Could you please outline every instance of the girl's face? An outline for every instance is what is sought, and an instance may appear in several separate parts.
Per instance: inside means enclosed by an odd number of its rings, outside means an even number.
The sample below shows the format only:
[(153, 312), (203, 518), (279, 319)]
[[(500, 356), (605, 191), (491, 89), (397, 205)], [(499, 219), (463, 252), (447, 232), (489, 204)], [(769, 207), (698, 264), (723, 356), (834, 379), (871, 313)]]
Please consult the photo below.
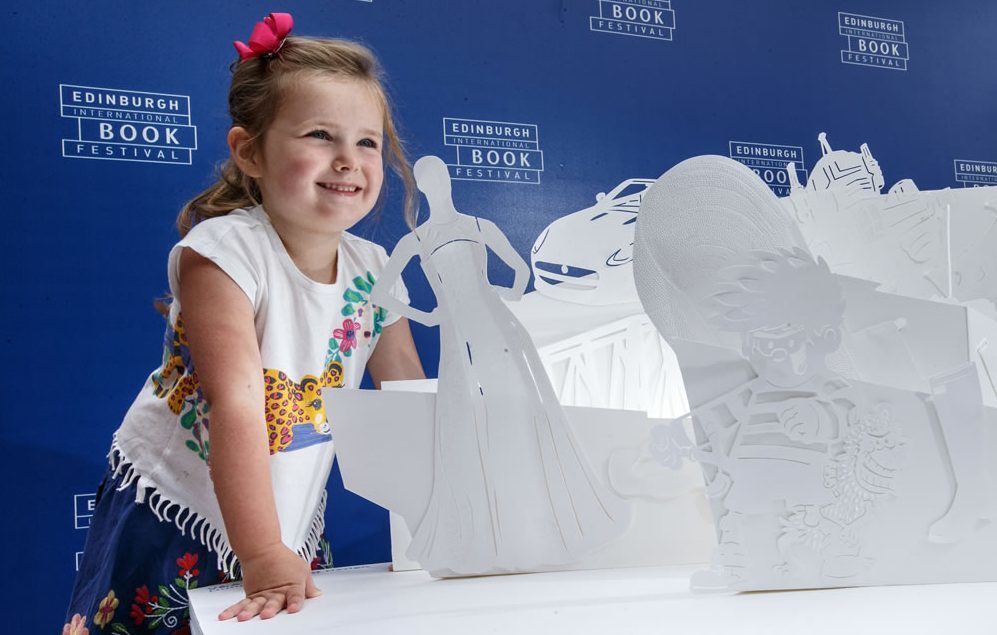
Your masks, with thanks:
[(337, 234), (351, 227), (370, 211), (378, 198), (383, 181), (382, 145), (383, 141), (383, 113), (372, 89), (362, 82), (326, 75), (304, 75), (291, 85), (272, 123), (265, 133), (255, 163), (255, 177), (260, 188), (266, 211), (277, 229), (324, 234)]

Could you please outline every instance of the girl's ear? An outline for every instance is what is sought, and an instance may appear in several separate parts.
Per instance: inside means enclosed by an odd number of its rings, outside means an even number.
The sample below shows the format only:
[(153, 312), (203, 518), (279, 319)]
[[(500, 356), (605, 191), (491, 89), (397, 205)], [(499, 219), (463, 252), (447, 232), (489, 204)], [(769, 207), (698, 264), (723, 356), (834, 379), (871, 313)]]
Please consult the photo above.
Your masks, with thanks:
[(235, 164), (243, 173), (252, 178), (258, 178), (261, 173), (256, 145), (250, 134), (243, 127), (235, 126), (228, 131), (227, 140), (231, 157)]

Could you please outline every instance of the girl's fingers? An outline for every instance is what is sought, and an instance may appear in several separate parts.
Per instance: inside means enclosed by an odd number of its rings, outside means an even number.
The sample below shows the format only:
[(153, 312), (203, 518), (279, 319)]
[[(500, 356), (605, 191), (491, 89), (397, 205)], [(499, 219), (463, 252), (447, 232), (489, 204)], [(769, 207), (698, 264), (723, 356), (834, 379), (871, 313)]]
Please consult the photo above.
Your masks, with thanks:
[[(217, 616), (219, 620), (226, 620), (236, 617), (240, 622), (248, 620), (258, 615), (263, 619), (269, 619), (276, 615), (282, 610), (286, 609), (288, 613), (295, 613), (301, 610), (306, 599), (320, 595), (321, 591), (317, 588), (309, 575), (306, 579), (304, 587), (291, 585), (287, 592), (272, 591), (245, 598), (229, 607)], [(68, 630), (64, 629), (63, 635), (73, 635)]]
[(285, 595), (278, 593), (269, 596), (264, 605), (260, 613), (260, 619), (269, 619), (281, 611), (284, 607)]
[(288, 613), (295, 613), (300, 610), (304, 601), (304, 596), (298, 588), (296, 588), (287, 594), (286, 608)]
[(250, 599), (249, 603), (240, 611), (237, 617), (237, 621), (245, 621), (251, 619), (259, 614), (266, 602), (266, 598), (262, 596), (257, 596)]
[(305, 584), (305, 597), (310, 599), (317, 597), (323, 593), (315, 584), (312, 576), (310, 572), (306, 579)]
[(225, 620), (230, 619), (235, 616), (250, 602), (250, 598), (244, 598), (235, 604), (225, 609), (218, 617), (219, 620)]

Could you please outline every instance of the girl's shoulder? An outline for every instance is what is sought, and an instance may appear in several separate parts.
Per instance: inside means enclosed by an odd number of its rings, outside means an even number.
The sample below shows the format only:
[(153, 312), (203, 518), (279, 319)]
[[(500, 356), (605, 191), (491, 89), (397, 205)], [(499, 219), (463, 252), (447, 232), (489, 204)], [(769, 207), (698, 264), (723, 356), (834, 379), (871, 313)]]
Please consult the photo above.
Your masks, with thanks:
[(238, 209), (226, 215), (203, 220), (193, 227), (171, 250), (168, 261), (168, 275), (171, 293), (175, 296), (179, 295), (180, 279), (180, 255), (184, 248), (191, 249), (214, 263), (235, 281), (257, 308), (261, 299), (260, 290), (265, 287), (269, 272), (276, 270), (277, 256), (265, 222), (254, 210)]
[(267, 239), (267, 234), (265, 221), (255, 209), (236, 209), (228, 214), (203, 220), (196, 224), (187, 234), (181, 242), (188, 243), (211, 241), (217, 241), (229, 234), (245, 236), (247, 238)]
[(345, 264), (378, 271), (383, 268), (388, 259), (388, 255), (384, 247), (371, 241), (349, 233), (343, 232), (340, 243), (340, 250)]

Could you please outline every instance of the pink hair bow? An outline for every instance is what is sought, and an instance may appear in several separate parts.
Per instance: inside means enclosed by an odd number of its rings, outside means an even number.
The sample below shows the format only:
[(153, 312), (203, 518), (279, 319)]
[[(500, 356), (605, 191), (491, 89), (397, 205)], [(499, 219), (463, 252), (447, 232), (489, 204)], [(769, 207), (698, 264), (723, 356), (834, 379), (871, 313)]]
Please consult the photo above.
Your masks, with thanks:
[(257, 56), (267, 54), (271, 55), (277, 52), (283, 44), (285, 39), (293, 27), (293, 17), (288, 13), (272, 13), (261, 21), (256, 24), (247, 45), (240, 41), (232, 42), (240, 56), (240, 63)]

